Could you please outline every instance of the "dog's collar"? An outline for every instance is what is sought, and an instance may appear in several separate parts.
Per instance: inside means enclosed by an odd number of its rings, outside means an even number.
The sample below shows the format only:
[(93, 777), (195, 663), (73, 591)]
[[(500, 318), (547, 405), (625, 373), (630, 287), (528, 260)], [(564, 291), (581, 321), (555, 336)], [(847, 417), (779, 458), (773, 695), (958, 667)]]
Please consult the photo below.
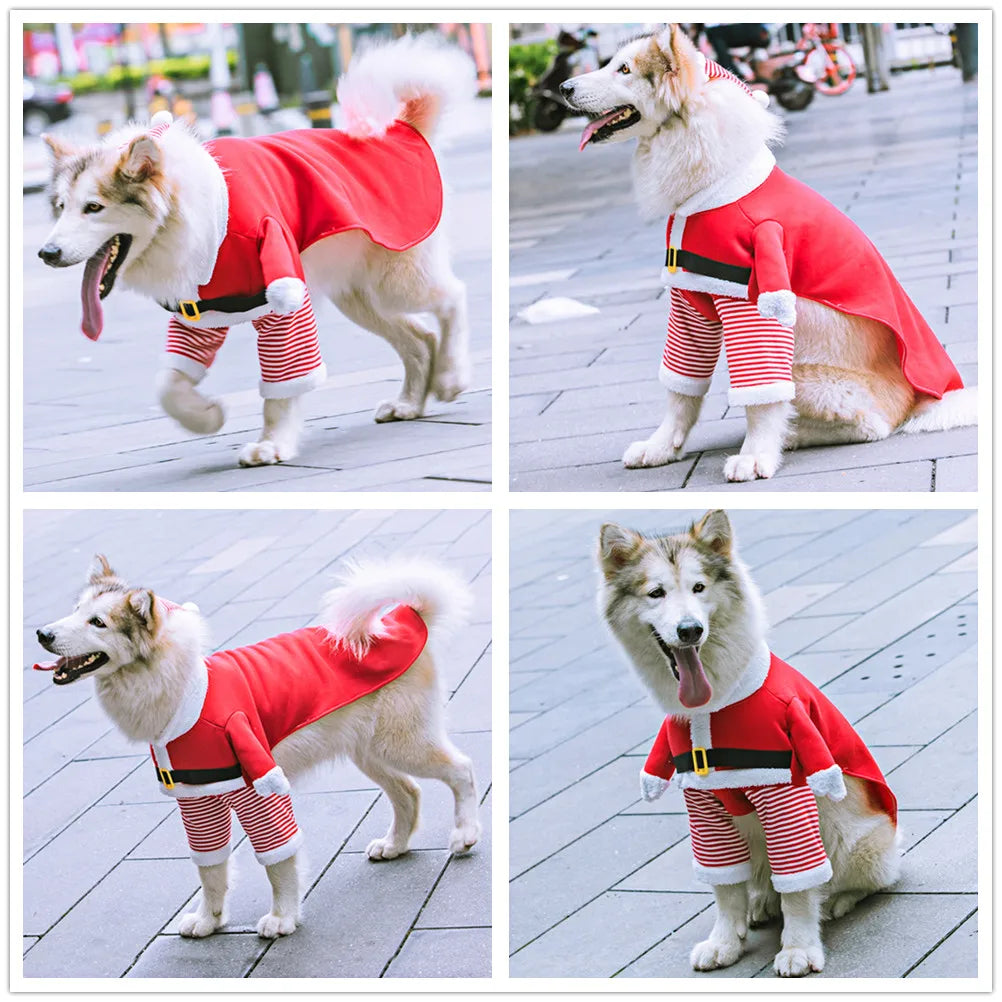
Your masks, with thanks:
[(768, 148), (763, 148), (748, 164), (738, 171), (719, 180), (692, 195), (678, 206), (672, 215), (685, 217), (700, 212), (726, 205), (738, 200), (756, 189), (765, 181), (776, 166), (776, 159)]
[(152, 743), (154, 747), (165, 748), (168, 743), (188, 732), (199, 720), (205, 703), (208, 685), (208, 671), (204, 659), (199, 659), (198, 665), (188, 682), (176, 711), (162, 732)]

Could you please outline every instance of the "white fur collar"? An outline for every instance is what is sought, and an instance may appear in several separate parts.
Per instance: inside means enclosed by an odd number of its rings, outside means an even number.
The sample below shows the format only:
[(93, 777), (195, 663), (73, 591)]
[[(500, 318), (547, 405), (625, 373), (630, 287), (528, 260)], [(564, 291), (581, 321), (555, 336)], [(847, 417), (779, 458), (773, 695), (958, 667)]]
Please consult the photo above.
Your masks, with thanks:
[(212, 194), (214, 205), (214, 216), (215, 232), (213, 237), (214, 243), (214, 249), (211, 258), (207, 263), (204, 273), (197, 278), (199, 286), (208, 284), (214, 271), (219, 249), (226, 236), (228, 225), (228, 187), (222, 170), (213, 157), (212, 162), (214, 169), (214, 181)]
[(163, 731), (152, 743), (156, 746), (163, 748), (170, 742), (191, 730), (201, 716), (207, 694), (208, 682), (208, 674), (205, 660), (200, 658), (183, 693), (177, 709)]
[(690, 719), (701, 718), (707, 721), (710, 714), (745, 699), (759, 689), (765, 681), (771, 662), (771, 653), (767, 642), (763, 639), (759, 643), (735, 683), (729, 691), (713, 698), (705, 705), (680, 715)]
[(675, 212), (675, 216), (686, 216), (729, 204), (750, 193), (763, 183), (776, 165), (775, 157), (767, 147), (763, 147), (749, 163), (735, 173), (726, 176), (697, 192), (680, 204)]

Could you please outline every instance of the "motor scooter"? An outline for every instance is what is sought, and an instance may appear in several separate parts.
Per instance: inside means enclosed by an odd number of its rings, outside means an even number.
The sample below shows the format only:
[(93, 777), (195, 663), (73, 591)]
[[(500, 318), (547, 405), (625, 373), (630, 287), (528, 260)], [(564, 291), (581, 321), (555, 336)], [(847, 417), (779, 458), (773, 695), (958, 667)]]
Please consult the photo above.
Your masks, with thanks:
[(549, 132), (557, 129), (569, 113), (569, 109), (560, 94), (560, 84), (572, 76), (599, 68), (599, 59), (592, 46), (592, 40), (598, 33), (592, 28), (581, 28), (577, 34), (563, 29), (559, 33), (557, 39), (558, 49), (551, 63), (532, 89), (533, 125), (540, 131)]

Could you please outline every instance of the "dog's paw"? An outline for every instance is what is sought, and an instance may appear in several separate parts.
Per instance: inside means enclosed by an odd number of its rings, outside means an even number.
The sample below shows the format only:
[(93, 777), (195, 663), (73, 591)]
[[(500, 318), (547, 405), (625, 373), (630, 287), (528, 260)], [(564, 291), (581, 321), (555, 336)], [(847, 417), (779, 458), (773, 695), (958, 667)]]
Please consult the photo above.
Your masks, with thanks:
[(770, 888), (765, 891), (752, 891), (750, 895), (748, 920), (750, 926), (754, 928), (767, 924), (780, 916), (781, 912), (780, 895)]
[(733, 965), (741, 956), (743, 948), (742, 941), (738, 938), (723, 940), (709, 938), (695, 945), (690, 954), (690, 962), (693, 969), (705, 971), (717, 969)]
[(414, 402), (402, 400), (380, 402), (374, 414), (374, 420), (378, 423), (412, 420), (421, 416), (423, 408)]
[(824, 921), (840, 918), (852, 911), (861, 899), (863, 895), (856, 892), (848, 891), (834, 894), (826, 900), (822, 906), (821, 916)]
[(814, 972), (823, 971), (825, 960), (823, 948), (820, 943), (809, 947), (792, 947), (781, 950), (776, 956), (774, 962), (775, 972), (782, 977), (802, 977)]
[(291, 459), (295, 455), (294, 451), (287, 451), (274, 441), (266, 440), (260, 442), (248, 443), (243, 446), (238, 455), (239, 466), (250, 467), (276, 464)]
[(217, 920), (211, 916), (204, 915), (200, 912), (194, 912), (183, 915), (179, 924), (179, 932), (181, 936), (189, 938), (204, 938), (211, 935), (224, 924), (223, 918)]
[(275, 939), (281, 936), (289, 935), (297, 929), (297, 918), (293, 916), (269, 913), (261, 917), (257, 924), (257, 933), (261, 938), (270, 939)]
[(449, 847), (451, 853), (455, 855), (461, 855), (469, 852), (479, 839), (481, 831), (479, 822), (475, 821), (456, 828), (451, 832)]
[(677, 461), (683, 457), (683, 451), (663, 442), (653, 439), (633, 442), (625, 451), (622, 458), (623, 465), (627, 468), (644, 468), (661, 466)]
[(781, 458), (779, 454), (739, 454), (728, 458), (724, 465), (724, 475), (727, 480), (733, 482), (746, 482), (758, 479), (767, 479), (772, 477), (780, 467)]
[(469, 387), (471, 379), (469, 372), (461, 369), (452, 369), (435, 375), (431, 384), (431, 392), (439, 400), (443, 402), (450, 402), (454, 400)]
[(405, 845), (402, 846), (385, 837), (375, 839), (370, 842), (366, 848), (366, 852), (369, 859), (374, 861), (389, 860), (396, 858), (408, 852), (408, 847)]

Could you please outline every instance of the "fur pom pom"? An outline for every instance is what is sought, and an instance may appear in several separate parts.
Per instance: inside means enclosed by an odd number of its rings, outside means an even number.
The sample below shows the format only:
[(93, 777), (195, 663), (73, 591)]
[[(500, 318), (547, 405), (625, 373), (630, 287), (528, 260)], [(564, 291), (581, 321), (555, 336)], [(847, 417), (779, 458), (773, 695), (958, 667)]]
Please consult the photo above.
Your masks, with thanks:
[(267, 286), (266, 297), (268, 304), (276, 314), (288, 314), (293, 313), (301, 307), (305, 301), (306, 287), (302, 281), (295, 277), (285, 277), (273, 281)]
[(793, 328), (796, 322), (796, 295), (790, 290), (780, 290), (776, 291), (762, 292), (758, 295), (757, 308), (761, 316), (768, 318), (775, 319), (784, 326)]
[(826, 769), (814, 773), (807, 777), (807, 782), (812, 791), (818, 796), (825, 796), (834, 801), (839, 801), (845, 798), (847, 793), (841, 768), (836, 763)]
[(640, 785), (642, 798), (647, 802), (651, 802), (660, 798), (668, 788), (670, 784), (668, 780), (641, 771), (640, 776)]
[(266, 797), (272, 794), (284, 795), (290, 792), (290, 785), (288, 780), (280, 766), (276, 766), (262, 776), (253, 781), (253, 788), (258, 795)]

